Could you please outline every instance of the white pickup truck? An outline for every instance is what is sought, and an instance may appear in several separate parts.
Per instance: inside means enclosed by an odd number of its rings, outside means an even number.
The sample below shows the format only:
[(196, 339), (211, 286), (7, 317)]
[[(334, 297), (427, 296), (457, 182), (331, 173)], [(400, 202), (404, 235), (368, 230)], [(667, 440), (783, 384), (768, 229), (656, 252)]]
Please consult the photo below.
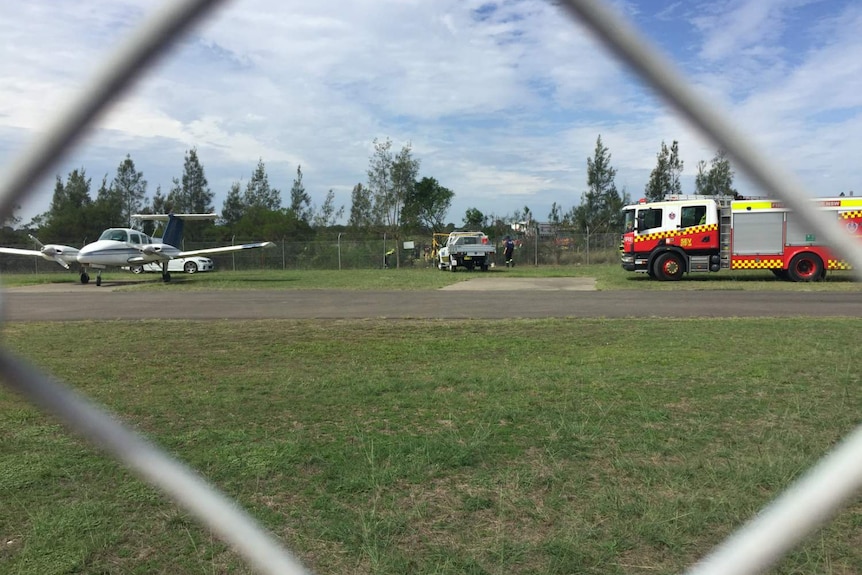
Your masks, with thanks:
[(478, 269), (486, 272), (490, 266), (492, 258), (495, 252), (495, 247), (490, 242), (488, 237), (483, 232), (452, 232), (448, 237), (446, 245), (438, 251), (439, 258), (438, 269), (456, 271), (459, 266), (469, 270)]

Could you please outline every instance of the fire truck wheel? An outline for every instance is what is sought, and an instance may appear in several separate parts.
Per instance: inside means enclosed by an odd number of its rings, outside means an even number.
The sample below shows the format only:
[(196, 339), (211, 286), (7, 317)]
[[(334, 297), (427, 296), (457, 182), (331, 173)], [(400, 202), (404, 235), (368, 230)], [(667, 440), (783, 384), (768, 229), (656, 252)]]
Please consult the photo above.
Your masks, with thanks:
[(654, 264), (654, 274), (657, 279), (664, 281), (674, 281), (679, 280), (683, 276), (684, 270), (682, 262), (679, 256), (671, 251), (658, 256)]
[(790, 279), (796, 282), (808, 282), (820, 280), (823, 270), (823, 262), (816, 254), (808, 253), (800, 253), (793, 257), (790, 263), (788, 271)]

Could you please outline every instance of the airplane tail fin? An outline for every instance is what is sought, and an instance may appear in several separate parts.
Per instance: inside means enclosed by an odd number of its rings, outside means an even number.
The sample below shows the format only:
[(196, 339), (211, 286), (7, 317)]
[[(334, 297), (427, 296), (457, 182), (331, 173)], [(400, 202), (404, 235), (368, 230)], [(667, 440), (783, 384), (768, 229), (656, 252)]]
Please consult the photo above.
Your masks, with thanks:
[(164, 230), (162, 237), (162, 243), (172, 246), (181, 247), (182, 243), (183, 230), (184, 226), (184, 220), (172, 214), (168, 214), (168, 222)]
[(131, 218), (161, 222), (168, 221), (164, 229), (161, 240), (162, 243), (176, 247), (181, 247), (184, 224), (185, 220), (214, 220), (219, 216), (213, 212), (208, 214), (135, 214)]

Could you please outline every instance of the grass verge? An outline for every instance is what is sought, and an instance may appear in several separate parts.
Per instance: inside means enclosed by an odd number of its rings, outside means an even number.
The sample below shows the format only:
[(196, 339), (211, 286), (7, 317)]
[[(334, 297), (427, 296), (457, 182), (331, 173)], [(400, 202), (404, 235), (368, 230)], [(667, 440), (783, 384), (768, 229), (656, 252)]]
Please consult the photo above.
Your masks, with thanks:
[[(477, 278), (520, 278), (590, 277), (596, 279), (597, 289), (606, 291), (625, 290), (675, 291), (698, 290), (797, 291), (862, 291), (862, 283), (855, 282), (849, 272), (830, 273), (824, 282), (796, 283), (777, 280), (770, 271), (754, 270), (689, 275), (679, 282), (663, 282), (652, 280), (645, 275), (626, 272), (615, 263), (571, 266), (520, 266), (511, 269), (495, 268), (486, 272), (444, 272), (431, 268), (377, 269), (359, 270), (267, 270), (219, 271), (191, 275), (174, 273), (170, 284), (163, 284), (158, 274), (133, 275), (125, 272), (110, 272), (103, 274), (105, 284), (122, 283), (122, 289), (170, 290), (257, 289), (288, 290), (297, 289), (390, 290), (434, 290), (459, 282)], [(4, 274), (1, 279), (5, 287), (52, 283), (78, 283), (78, 274), (66, 272), (52, 272), (39, 274)]]
[[(440, 574), (678, 573), (759, 509), (856, 424), (862, 407), (858, 370), (847, 361), (862, 324), (855, 319), (663, 320), (422, 321), (98, 322), (5, 324), (7, 344), (83, 391), (190, 464), (247, 508), (318, 573)], [(0, 571), (11, 573), (245, 573), (240, 560), (181, 511), (9, 392), (0, 389)], [(777, 573), (857, 573), (862, 562), (858, 536), (862, 508), (857, 504), (782, 563)]]

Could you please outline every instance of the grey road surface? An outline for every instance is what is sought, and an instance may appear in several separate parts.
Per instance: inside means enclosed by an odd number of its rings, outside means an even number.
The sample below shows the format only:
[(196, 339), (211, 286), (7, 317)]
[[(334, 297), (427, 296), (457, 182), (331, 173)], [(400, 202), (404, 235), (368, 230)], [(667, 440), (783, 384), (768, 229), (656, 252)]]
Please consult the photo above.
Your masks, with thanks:
[(526, 281), (507, 286), (486, 284), (462, 285), (436, 291), (255, 290), (241, 291), (171, 291), (170, 286), (156, 291), (126, 291), (71, 284), (66, 288), (7, 289), (1, 294), (3, 317), (10, 321), (122, 320), (171, 318), (204, 320), (277, 318), (286, 319), (435, 318), (448, 319), (480, 318), (487, 319), (519, 318), (732, 317), (809, 317), (819, 316), (862, 317), (862, 292), (755, 291), (595, 291), (589, 279), (565, 283)]

